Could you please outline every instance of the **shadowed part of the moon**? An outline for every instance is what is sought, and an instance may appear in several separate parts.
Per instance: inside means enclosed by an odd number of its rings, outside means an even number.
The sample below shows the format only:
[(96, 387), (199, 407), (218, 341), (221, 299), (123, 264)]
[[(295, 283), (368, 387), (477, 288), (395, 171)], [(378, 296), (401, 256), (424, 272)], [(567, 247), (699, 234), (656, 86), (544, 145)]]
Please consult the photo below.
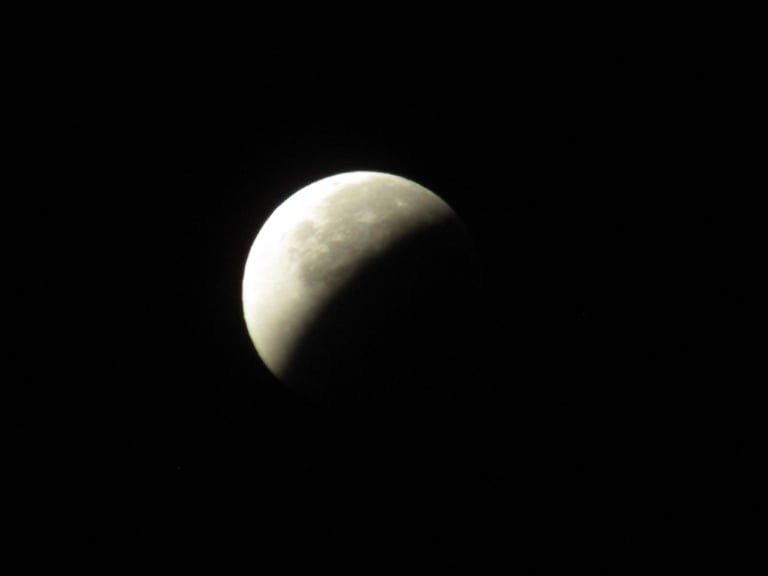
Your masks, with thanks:
[(344, 406), (358, 406), (376, 404), (380, 407), (402, 405), (417, 406), (424, 402), (434, 402), (439, 394), (451, 393), (474, 360), (473, 343), (477, 341), (480, 282), (466, 230), (456, 218), (444, 218), (410, 232), (355, 270), (353, 275), (338, 289), (301, 335), (291, 353), (284, 379), (288, 385), (306, 395)]

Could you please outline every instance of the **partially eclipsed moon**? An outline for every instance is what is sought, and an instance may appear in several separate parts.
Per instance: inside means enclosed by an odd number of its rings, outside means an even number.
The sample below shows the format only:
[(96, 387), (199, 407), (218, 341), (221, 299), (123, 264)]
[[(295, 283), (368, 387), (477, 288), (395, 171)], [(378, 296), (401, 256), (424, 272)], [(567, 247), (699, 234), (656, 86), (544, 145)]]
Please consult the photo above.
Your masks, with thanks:
[(471, 274), (467, 239), (457, 215), (443, 200), (419, 184), (399, 176), (373, 172), (351, 172), (328, 177), (308, 185), (285, 200), (264, 223), (253, 244), (246, 262), (242, 293), (245, 322), (252, 341), (260, 357), (275, 376), (295, 388), (314, 391), (342, 378), (378, 379), (384, 374), (393, 379), (409, 373), (416, 362), (434, 362), (429, 353), (451, 327), (451, 322), (464, 314), (467, 280)]

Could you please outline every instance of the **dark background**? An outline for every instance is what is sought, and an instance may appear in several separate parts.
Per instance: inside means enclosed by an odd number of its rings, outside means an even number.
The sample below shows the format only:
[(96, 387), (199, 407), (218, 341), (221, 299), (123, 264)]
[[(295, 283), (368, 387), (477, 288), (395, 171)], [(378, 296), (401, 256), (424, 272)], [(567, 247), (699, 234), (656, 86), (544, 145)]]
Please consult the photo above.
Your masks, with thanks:
[[(275, 43), (225, 29), (128, 29), (56, 35), (50, 42), (30, 46), (35, 66), (21, 65), (18, 147), (22, 179), (7, 217), (13, 269), (10, 316), (19, 346), (9, 393), (11, 496), (25, 519), (17, 531), (38, 555), (50, 554), (47, 541), (66, 542), (66, 552), (121, 563), (148, 553), (178, 559), (236, 557), (255, 567), (275, 555), (285, 563), (378, 565), (414, 554), (427, 562), (488, 563), (524, 573), (573, 572), (618, 573), (722, 559), (732, 567), (761, 536), (751, 527), (764, 509), (764, 393), (746, 366), (752, 343), (748, 316), (750, 224), (741, 167), (751, 161), (740, 138), (743, 102), (737, 71), (712, 34), (705, 39), (616, 26), (579, 27), (520, 24), (441, 37), (405, 30), (349, 35), (331, 47), (324, 39)], [(456, 209), (472, 236), (484, 275), (480, 356), (459, 397), (423, 415), (435, 431), (408, 450), (401, 438), (389, 452), (386, 439), (371, 440), (370, 426), (296, 399), (269, 374), (250, 344), (241, 315), (240, 284), (247, 251), (264, 220), (285, 197), (320, 177), (358, 168), (396, 173), (429, 187)]]

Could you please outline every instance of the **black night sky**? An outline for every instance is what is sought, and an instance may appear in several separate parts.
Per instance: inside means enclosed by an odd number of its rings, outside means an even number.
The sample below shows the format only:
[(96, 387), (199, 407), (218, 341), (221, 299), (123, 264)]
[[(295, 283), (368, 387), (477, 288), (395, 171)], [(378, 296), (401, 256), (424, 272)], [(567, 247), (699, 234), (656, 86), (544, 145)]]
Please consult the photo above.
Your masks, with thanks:
[[(735, 129), (740, 120), (727, 57), (706, 45), (645, 34), (583, 34), (523, 27), (515, 32), (452, 41), (402, 32), (394, 46), (374, 35), (331, 47), (315, 42), (260, 43), (225, 31), (165, 39), (164, 33), (72, 35), (39, 49), (22, 91), (20, 148), (25, 176), (8, 218), (16, 282), (10, 318), (21, 350), (10, 360), (20, 366), (6, 383), (11, 434), (7, 458), (22, 521), (17, 531), (35, 555), (54, 554), (47, 543), (67, 540), (66, 552), (116, 563), (148, 556), (241, 558), (247, 568), (260, 568), (268, 555), (318, 568), (348, 562), (362, 571), (416, 557), (435, 565), (499, 566), (511, 573), (657, 573), (697, 559), (733, 561), (761, 538), (747, 526), (764, 511), (764, 395), (745, 360), (756, 348), (748, 335), (746, 252), (750, 232), (739, 193)], [(485, 277), (477, 360), (449, 397), (404, 408), (409, 423), (400, 427), (381, 416), (341, 414), (297, 400), (270, 375), (251, 346), (241, 317), (240, 286), (247, 251), (263, 221), (284, 198), (315, 179), (348, 170), (379, 170), (412, 178), (444, 198), (466, 222)]]

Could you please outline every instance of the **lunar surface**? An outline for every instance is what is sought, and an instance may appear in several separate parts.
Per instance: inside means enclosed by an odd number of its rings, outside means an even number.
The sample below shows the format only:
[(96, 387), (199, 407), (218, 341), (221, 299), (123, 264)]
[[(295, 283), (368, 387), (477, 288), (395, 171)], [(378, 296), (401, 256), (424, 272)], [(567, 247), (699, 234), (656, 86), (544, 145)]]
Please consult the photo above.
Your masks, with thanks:
[(276, 377), (294, 389), (313, 395), (338, 387), (370, 389), (438, 378), (451, 361), (450, 354), (461, 354), (461, 341), (470, 335), (466, 332), (475, 282), (468, 239), (461, 221), (445, 202), (423, 186), (399, 176), (373, 172), (349, 172), (318, 180), (293, 194), (274, 211), (258, 233), (247, 258), (242, 287), (244, 317), (251, 340), (264, 363)]

